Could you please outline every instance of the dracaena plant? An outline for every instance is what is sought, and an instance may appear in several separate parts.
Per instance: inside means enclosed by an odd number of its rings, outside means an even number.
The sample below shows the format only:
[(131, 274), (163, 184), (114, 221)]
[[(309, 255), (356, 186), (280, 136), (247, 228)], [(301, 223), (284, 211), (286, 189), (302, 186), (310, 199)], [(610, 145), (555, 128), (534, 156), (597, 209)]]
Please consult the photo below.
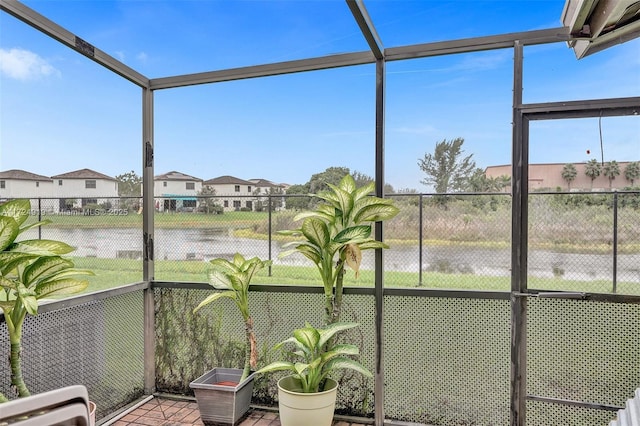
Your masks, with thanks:
[(325, 379), (334, 371), (348, 369), (356, 371), (368, 377), (372, 377), (371, 373), (358, 362), (350, 357), (360, 354), (358, 347), (352, 344), (346, 344), (334, 343), (336, 334), (358, 326), (358, 323), (340, 322), (335, 322), (323, 328), (316, 328), (308, 323), (302, 328), (294, 330), (293, 336), (277, 344), (273, 349), (279, 349), (285, 346), (289, 346), (291, 356), (301, 359), (295, 362), (287, 361), (277, 361), (270, 364), (257, 371), (258, 374), (276, 371), (289, 371), (300, 383), (302, 392), (307, 393), (319, 392), (324, 386)]
[(325, 304), (325, 320), (328, 325), (339, 320), (341, 311), (345, 265), (354, 270), (358, 279), (363, 250), (389, 248), (386, 244), (372, 237), (372, 223), (393, 218), (399, 211), (392, 200), (370, 195), (376, 189), (373, 182), (358, 188), (352, 175), (346, 174), (338, 185), (327, 184), (330, 189), (314, 195), (322, 200), (314, 211), (303, 212), (297, 215), (294, 220), (302, 220), (301, 228), (293, 230), (281, 231), (280, 234), (295, 237), (303, 237), (303, 241), (292, 241), (282, 246), (289, 249), (282, 252), (280, 258), (298, 251), (315, 264), (320, 274), (324, 286)]
[(241, 314), (245, 325), (246, 342), (248, 348), (245, 352), (245, 361), (240, 383), (247, 378), (252, 368), (256, 369), (258, 355), (256, 339), (249, 307), (249, 289), (250, 283), (255, 273), (272, 264), (270, 260), (262, 260), (256, 257), (246, 260), (241, 254), (236, 253), (231, 261), (221, 258), (217, 258), (210, 261), (211, 266), (208, 272), (209, 284), (222, 292), (217, 292), (207, 297), (194, 309), (194, 313), (203, 307), (222, 298), (228, 298), (233, 300)]
[[(11, 382), (20, 397), (29, 396), (30, 393), (24, 381), (21, 368), (21, 342), (23, 322), (27, 314), (36, 315), (40, 300), (51, 296), (71, 294), (83, 291), (88, 285), (88, 281), (77, 278), (83, 275), (93, 275), (91, 271), (75, 268), (72, 261), (60, 256), (71, 252), (75, 249), (62, 241), (41, 239), (16, 241), (21, 234), (30, 229), (50, 223), (48, 220), (26, 224), (30, 210), (30, 200), (12, 200), (0, 206), (0, 307), (3, 312), (10, 343), (10, 354)], [(8, 399), (0, 393), (0, 402), (4, 402)]]

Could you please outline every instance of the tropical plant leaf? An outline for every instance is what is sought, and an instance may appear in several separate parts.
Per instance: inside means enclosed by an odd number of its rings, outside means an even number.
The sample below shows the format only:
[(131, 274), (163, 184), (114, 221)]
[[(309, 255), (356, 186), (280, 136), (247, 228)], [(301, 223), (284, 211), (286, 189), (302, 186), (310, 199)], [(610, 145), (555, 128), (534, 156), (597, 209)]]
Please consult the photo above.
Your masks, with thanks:
[(203, 307), (221, 298), (229, 298), (235, 301), (236, 295), (234, 291), (231, 290), (229, 291), (220, 292), (210, 295), (200, 302), (198, 306), (193, 310), (194, 313)]
[(41, 240), (26, 240), (14, 243), (8, 249), (11, 251), (47, 256), (60, 255), (72, 252), (75, 248), (61, 241), (43, 239)]
[(223, 272), (218, 269), (210, 269), (208, 272), (208, 280), (209, 284), (213, 286), (215, 289), (222, 290), (229, 290), (233, 288), (233, 285), (230, 278), (227, 274)]
[(71, 278), (65, 278), (41, 283), (36, 286), (35, 291), (38, 299), (54, 295), (74, 294), (85, 290), (88, 286), (88, 281)]
[(256, 371), (257, 374), (259, 374), (276, 371), (281, 371), (286, 370), (295, 371), (295, 367), (293, 363), (284, 361), (276, 361)]
[(11, 290), (15, 290), (17, 287), (17, 283), (13, 280), (11, 280), (3, 276), (0, 276), (0, 286), (4, 289)]
[(362, 258), (362, 253), (360, 249), (357, 244), (348, 244), (345, 248), (345, 261), (348, 266), (355, 272), (355, 278), (358, 279), (359, 277), (359, 268), (361, 264)]
[(16, 293), (17, 297), (21, 302), (25, 310), (31, 315), (36, 315), (37, 313), (38, 305), (36, 293), (33, 289), (27, 288), (23, 283), (19, 283), (16, 287)]
[(52, 223), (52, 221), (48, 219), (45, 220), (36, 222), (35, 222), (20, 228), (19, 230), (19, 234), (21, 234), (33, 228), (46, 225)]
[(26, 199), (18, 199), (7, 202), (0, 206), (0, 216), (5, 216), (13, 218), (19, 226), (25, 222), (29, 215), (31, 211), (31, 205), (30, 200)]
[(37, 259), (25, 268), (22, 277), (22, 281), (28, 286), (29, 286), (39, 280), (45, 279), (65, 269), (73, 268), (74, 264), (71, 260), (65, 259), (58, 256), (45, 256)]
[(330, 360), (324, 365), (324, 369), (327, 373), (337, 369), (350, 369), (358, 372), (362, 374), (367, 377), (373, 377), (372, 373), (358, 362), (350, 358), (342, 357), (338, 357)]
[(350, 174), (346, 174), (340, 181), (338, 185), (340, 189), (349, 193), (353, 193), (356, 189), (357, 185), (354, 179)]
[(7, 216), (0, 216), (0, 250), (4, 250), (14, 242), (19, 233), (19, 226), (15, 219), (11, 217)]
[(351, 191), (356, 205), (360, 200), (368, 198), (378, 198), (370, 195), (375, 192), (375, 182), (371, 182), (366, 184), (361, 187)]
[(320, 253), (318, 249), (309, 245), (301, 244), (296, 247), (296, 251), (302, 254), (316, 264), (320, 264), (322, 262), (322, 258)]
[(382, 204), (373, 204), (364, 207), (358, 211), (356, 215), (354, 216), (354, 220), (356, 223), (381, 221), (390, 219), (394, 217), (398, 214), (399, 210), (396, 206), (392, 205)]
[(10, 273), (18, 268), (28, 264), (38, 257), (37, 255), (27, 253), (13, 252), (4, 251), (0, 253), (0, 274), (5, 275), (9, 275)]
[(323, 247), (327, 245), (330, 240), (330, 236), (329, 231), (325, 222), (319, 219), (315, 218), (308, 218), (303, 221), (302, 227), (302, 231), (305, 237), (312, 243), (319, 247)]
[(351, 242), (355, 240), (363, 240), (368, 238), (371, 234), (371, 225), (358, 225), (351, 227), (347, 228), (338, 233), (333, 239), (334, 242), (342, 243), (346, 243)]
[(328, 340), (332, 338), (336, 333), (353, 328), (358, 326), (359, 324), (352, 322), (338, 322), (327, 325), (324, 329), (317, 329), (320, 334), (320, 339), (318, 343), (319, 346), (324, 346)]
[(389, 247), (387, 244), (376, 240), (371, 239), (363, 242), (358, 242), (358, 246), (361, 250), (376, 249), (388, 249)]
[(313, 350), (317, 345), (320, 339), (320, 333), (314, 328), (309, 326), (309, 327), (300, 328), (293, 331), (293, 336), (301, 345), (309, 350)]
[(352, 210), (354, 205), (354, 201), (353, 197), (350, 192), (346, 190), (331, 184), (328, 184), (331, 189), (333, 189), (336, 198), (338, 203), (339, 209), (344, 213), (342, 214), (348, 215)]
[(350, 356), (359, 355), (359, 348), (352, 344), (337, 344), (324, 354), (323, 355), (323, 360), (327, 361), (337, 356), (341, 356), (350, 355)]

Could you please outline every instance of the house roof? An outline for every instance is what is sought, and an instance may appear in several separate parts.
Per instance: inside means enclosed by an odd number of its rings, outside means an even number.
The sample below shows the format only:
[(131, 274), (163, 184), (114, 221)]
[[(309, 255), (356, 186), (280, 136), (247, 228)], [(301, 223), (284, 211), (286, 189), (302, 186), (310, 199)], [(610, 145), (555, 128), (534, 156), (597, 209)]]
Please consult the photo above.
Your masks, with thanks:
[(218, 185), (231, 184), (252, 185), (256, 185), (254, 182), (241, 179), (233, 176), (226, 175), (210, 179), (204, 182), (205, 185)]
[(249, 181), (254, 183), (256, 186), (263, 187), (279, 187), (283, 186), (268, 180), (260, 178), (253, 178), (255, 179), (250, 179)]
[(52, 179), (46, 176), (40, 175), (26, 171), (17, 169), (14, 169), (0, 172), (0, 179), (11, 180), (18, 180), (41, 181), (52, 181)]
[(82, 169), (70, 172), (57, 175), (50, 177), (53, 179), (100, 179), (107, 180), (116, 181), (116, 179), (107, 175), (100, 173), (90, 169), (84, 168), (86, 169)]
[(195, 181), (202, 182), (202, 179), (192, 176), (176, 171), (171, 171), (166, 173), (154, 176), (154, 180), (161, 181), (159, 180), (176, 181)]

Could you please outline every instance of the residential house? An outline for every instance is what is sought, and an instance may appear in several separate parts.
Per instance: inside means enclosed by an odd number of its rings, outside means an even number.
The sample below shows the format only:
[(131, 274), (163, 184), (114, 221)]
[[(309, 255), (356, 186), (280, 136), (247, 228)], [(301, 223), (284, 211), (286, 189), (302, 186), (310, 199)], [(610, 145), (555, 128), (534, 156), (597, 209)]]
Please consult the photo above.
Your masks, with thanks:
[(49, 177), (17, 169), (14, 169), (0, 172), (0, 200), (20, 198), (25, 198), (30, 199), (33, 212), (51, 212), (55, 211), (50, 199), (53, 195), (53, 180)]
[(280, 196), (285, 194), (286, 192), (287, 185), (283, 184), (277, 184), (269, 180), (258, 178), (250, 179), (248, 180), (254, 183), (255, 187), (254, 193), (256, 196), (265, 195), (267, 196), (260, 197), (256, 202), (256, 210), (261, 210), (271, 199), (272, 208), (275, 210), (279, 210), (285, 208), (285, 198)]
[(154, 195), (156, 202), (156, 211), (195, 211), (197, 208), (197, 195), (202, 189), (202, 179), (176, 171), (171, 171), (164, 174), (158, 175), (154, 177)]
[(221, 176), (205, 181), (202, 185), (211, 187), (215, 191), (215, 195), (219, 197), (224, 211), (237, 211), (243, 209), (254, 211), (254, 206), (256, 185), (254, 182), (245, 180), (231, 176)]
[[(542, 190), (554, 190), (559, 187), (563, 190), (580, 191), (587, 191), (591, 190), (598, 191), (613, 189), (619, 189), (632, 185), (624, 176), (624, 171), (629, 162), (619, 162), (620, 174), (610, 182), (608, 178), (602, 174), (592, 181), (590, 177), (585, 174), (585, 169), (586, 163), (573, 163), (577, 172), (575, 179), (570, 184), (561, 176), (566, 163), (530, 164), (528, 170), (528, 185), (529, 191)], [(485, 176), (489, 178), (495, 178), (501, 176), (511, 176), (511, 165), (499, 165), (485, 168)], [(507, 192), (511, 188), (505, 188)]]
[(53, 181), (53, 196), (58, 199), (57, 211), (63, 211), (84, 208), (88, 206), (105, 206), (114, 203), (118, 200), (118, 183), (116, 179), (107, 175), (86, 168), (50, 177)]

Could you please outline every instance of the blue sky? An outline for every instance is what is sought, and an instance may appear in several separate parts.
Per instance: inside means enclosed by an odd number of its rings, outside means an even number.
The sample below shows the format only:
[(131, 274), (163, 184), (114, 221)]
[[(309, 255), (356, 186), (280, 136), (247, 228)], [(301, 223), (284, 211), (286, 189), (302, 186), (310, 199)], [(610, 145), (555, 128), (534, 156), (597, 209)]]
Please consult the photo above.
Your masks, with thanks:
[[(367, 174), (374, 175), (374, 103), (375, 71), (373, 65), (354, 67), (157, 91), (155, 95), (155, 174), (176, 170), (205, 180), (222, 175), (266, 179), (294, 184), (306, 182), (312, 174), (340, 165)], [(343, 0), (90, 1), (24, 1), (24, 3), (149, 78), (160, 77), (367, 50), (367, 45)], [(0, 13), (0, 170), (19, 169), (50, 176), (87, 167), (112, 176), (133, 170), (141, 175), (141, 89), (4, 13)], [(466, 156), (472, 153), (478, 167), (510, 163), (513, 50), (501, 50), (387, 63), (385, 179), (396, 188), (428, 189), (419, 182), (425, 176), (416, 163), (441, 140), (463, 137)], [(445, 1), (371, 0), (364, 1), (385, 47), (559, 27), (564, 0)], [(580, 60), (564, 43), (525, 48), (524, 102), (544, 102), (615, 97), (640, 96), (640, 40), (634, 40)], [(531, 129), (531, 162), (568, 163), (600, 158), (600, 127), (597, 119), (534, 122)], [(605, 161), (640, 161), (640, 117), (604, 118), (601, 122)]]

